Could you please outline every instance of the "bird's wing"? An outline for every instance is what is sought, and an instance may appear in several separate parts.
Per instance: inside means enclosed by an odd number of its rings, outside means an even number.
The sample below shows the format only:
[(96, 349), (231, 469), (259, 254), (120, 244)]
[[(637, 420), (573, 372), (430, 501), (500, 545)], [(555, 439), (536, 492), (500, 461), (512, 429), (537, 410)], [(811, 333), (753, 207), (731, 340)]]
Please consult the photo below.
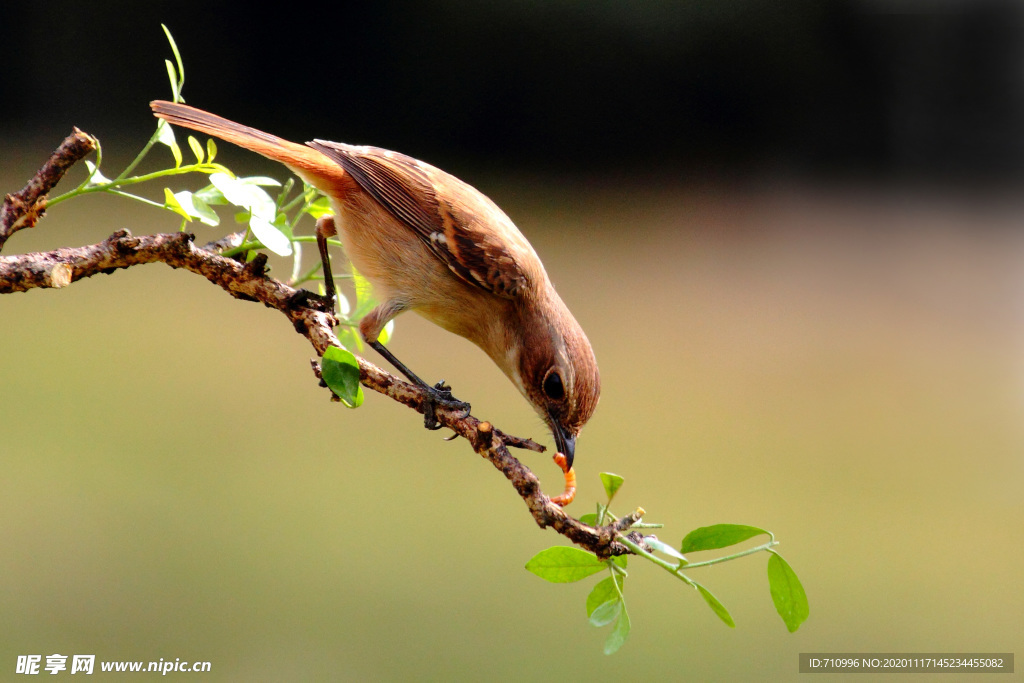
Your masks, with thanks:
[(507, 216), (487, 198), (469, 185), (425, 163), (401, 154), (373, 147), (355, 146), (317, 140), (307, 144), (338, 163), (355, 182), (397, 219), (409, 227), (454, 274), (467, 283), (505, 298), (513, 299), (527, 288), (534, 274), (529, 266), (539, 262), (532, 248)]

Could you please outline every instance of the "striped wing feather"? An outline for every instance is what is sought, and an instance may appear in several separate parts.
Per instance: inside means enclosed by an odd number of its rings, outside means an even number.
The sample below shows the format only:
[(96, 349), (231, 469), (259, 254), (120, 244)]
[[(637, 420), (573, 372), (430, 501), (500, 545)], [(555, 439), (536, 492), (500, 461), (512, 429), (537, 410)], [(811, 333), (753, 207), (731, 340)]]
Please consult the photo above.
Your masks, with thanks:
[[(454, 177), (411, 157), (382, 149), (316, 140), (307, 144), (339, 164), (354, 181), (397, 219), (409, 227), (454, 274), (469, 284), (505, 298), (514, 298), (528, 286), (530, 277), (522, 261), (535, 256), (532, 249), (504, 213), (478, 191)], [(506, 228), (496, 234), (495, 227)]]

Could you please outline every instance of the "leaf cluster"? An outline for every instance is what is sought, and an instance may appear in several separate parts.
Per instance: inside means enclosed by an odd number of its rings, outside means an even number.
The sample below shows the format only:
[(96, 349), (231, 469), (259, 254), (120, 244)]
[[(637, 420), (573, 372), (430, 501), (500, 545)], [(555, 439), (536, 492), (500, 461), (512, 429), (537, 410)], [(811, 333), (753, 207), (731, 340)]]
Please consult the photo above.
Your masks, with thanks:
[[(711, 610), (731, 629), (735, 623), (729, 611), (710, 590), (682, 572), (726, 562), (759, 552), (767, 552), (769, 556), (767, 568), (770, 595), (777, 611), (790, 632), (795, 632), (809, 616), (809, 604), (803, 586), (789, 564), (773, 549), (777, 542), (771, 532), (758, 527), (735, 524), (718, 524), (694, 529), (683, 538), (679, 550), (651, 535), (643, 535), (638, 543), (633, 533), (618, 532), (617, 539), (637, 556), (663, 568), (697, 591)], [(611, 655), (622, 646), (629, 634), (631, 625), (624, 598), (624, 585), (628, 575), (625, 555), (601, 560), (593, 553), (574, 547), (555, 546), (540, 552), (526, 564), (526, 569), (546, 580), (556, 583), (575, 582), (604, 571), (609, 574), (594, 586), (585, 601), (589, 623), (596, 627), (614, 625), (604, 644), (604, 652)], [(599, 504), (596, 512), (582, 516), (579, 521), (596, 526), (619, 520), (609, 511), (609, 505), (623, 483), (622, 476), (601, 472), (601, 478), (608, 500), (606, 504)], [(767, 535), (770, 540), (757, 546), (708, 560), (691, 563), (684, 554), (727, 548), (761, 535)], [(632, 529), (661, 528), (661, 524), (647, 524), (642, 521), (631, 525)]]
[[(317, 257), (311, 265), (304, 264), (302, 245), (317, 240), (311, 229), (314, 221), (333, 212), (328, 198), (314, 188), (292, 177), (283, 184), (276, 179), (262, 176), (240, 177), (216, 160), (218, 146), (212, 138), (202, 143), (193, 135), (187, 135), (186, 144), (195, 160), (188, 162), (171, 125), (160, 119), (152, 135), (131, 163), (112, 179), (101, 171), (103, 156), (101, 144), (96, 140), (96, 162), (86, 161), (88, 176), (75, 188), (48, 201), (50, 207), (74, 198), (100, 193), (118, 196), (173, 213), (180, 218), (179, 230), (196, 223), (212, 227), (221, 226), (221, 218), (215, 207), (229, 207), (240, 230), (221, 255), (251, 261), (261, 249), (291, 260), (291, 275), (286, 284), (297, 287), (312, 281), (320, 281), (320, 291), (324, 292), (321, 260)], [(338, 338), (345, 348), (336, 349), (324, 357), (324, 380), (346, 406), (354, 408), (361, 405), (363, 398), (357, 362), (349, 349), (359, 351), (363, 349), (363, 341), (357, 329), (357, 322), (376, 305), (369, 282), (354, 270), (333, 276), (338, 280), (351, 280), (353, 303), (341, 292), (337, 293), (337, 304), (340, 311)], [(209, 182), (197, 190), (173, 190), (165, 184), (161, 202), (138, 194), (136, 187), (148, 183), (165, 183), (182, 175), (204, 175)], [(180, 53), (170, 31), (162, 25), (174, 58), (165, 60), (173, 101), (182, 103), (185, 72)], [(134, 173), (156, 145), (167, 147), (174, 165), (145, 173)], [(386, 345), (394, 331), (393, 320), (383, 330), (379, 340)], [(339, 240), (327, 240), (330, 246), (341, 248)]]

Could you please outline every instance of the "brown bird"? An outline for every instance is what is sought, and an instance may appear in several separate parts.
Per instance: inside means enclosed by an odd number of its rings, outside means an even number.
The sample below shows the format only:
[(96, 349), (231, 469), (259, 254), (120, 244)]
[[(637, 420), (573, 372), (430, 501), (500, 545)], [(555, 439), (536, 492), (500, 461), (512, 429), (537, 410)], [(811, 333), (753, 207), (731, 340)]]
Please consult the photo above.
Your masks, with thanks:
[[(600, 381), (596, 360), (587, 337), (554, 288), (536, 252), (514, 224), (488, 197), (459, 179), (428, 164), (396, 152), (319, 140), (300, 145), (183, 104), (155, 100), (151, 105), (156, 116), (174, 124), (212, 135), (280, 162), (329, 197), (338, 234), (351, 263), (371, 282), (380, 304), (361, 320), (359, 327), (365, 340), (415, 383), (429, 390), (437, 403), (469, 407), (454, 400), (443, 383), (431, 387), (413, 373), (377, 340), (387, 322), (403, 311), (412, 310), (436, 324), (475, 343), (499, 366), (550, 428), (557, 446), (571, 468), (578, 434), (593, 413), (599, 399)], [(427, 410), (429, 427), (433, 411)]]

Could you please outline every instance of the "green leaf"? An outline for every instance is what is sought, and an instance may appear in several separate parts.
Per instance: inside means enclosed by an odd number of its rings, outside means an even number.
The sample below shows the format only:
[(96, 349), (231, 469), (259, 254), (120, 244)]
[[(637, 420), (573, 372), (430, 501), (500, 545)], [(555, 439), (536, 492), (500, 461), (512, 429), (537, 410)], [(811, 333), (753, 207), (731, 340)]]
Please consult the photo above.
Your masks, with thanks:
[(622, 612), (623, 607), (623, 603), (616, 595), (616, 598), (601, 604), (590, 613), (589, 620), (590, 624), (596, 627), (602, 627), (610, 624), (618, 618)]
[(245, 209), (269, 223), (273, 222), (277, 216), (276, 205), (271, 197), (258, 185), (245, 179), (234, 178), (224, 173), (217, 172), (210, 175), (210, 181), (231, 204)]
[[(346, 296), (340, 291), (336, 290), (336, 298), (339, 312), (342, 317), (347, 319), (351, 310), (351, 306)], [(361, 338), (361, 334), (356, 336)]]
[(542, 551), (533, 557), (525, 566), (527, 570), (548, 581), (556, 583), (566, 583), (578, 581), (607, 568), (607, 565), (593, 554), (575, 547), (557, 546)]
[(209, 205), (225, 205), (229, 203), (221, 191), (211, 184), (193, 193), (196, 197), (200, 198), (203, 202)]
[(165, 60), (165, 63), (172, 91), (172, 101), (176, 102), (179, 100), (180, 94), (179, 84), (177, 74), (174, 66), (170, 60)]
[(95, 164), (89, 160), (85, 160), (85, 163), (89, 172), (89, 177), (87, 186), (99, 185), (111, 182), (109, 178), (105, 177)]
[(205, 224), (213, 226), (219, 225), (220, 219), (219, 217), (202, 198), (198, 197), (192, 194), (193, 207), (195, 210), (195, 215)]
[(237, 178), (239, 182), (252, 185), (261, 186), (278, 187), (282, 184), (277, 180), (273, 178), (264, 176), (252, 176), (248, 177)]
[(164, 207), (178, 214), (191, 223), (192, 218), (169, 188), (165, 188), (165, 198)]
[(610, 655), (617, 651), (624, 643), (628, 636), (631, 628), (627, 611), (623, 608), (621, 614), (614, 628), (605, 643), (604, 652), (606, 655)]
[(688, 562), (684, 555), (668, 544), (667, 544), (652, 536), (644, 537), (644, 542), (654, 550), (657, 551), (684, 562)]
[(624, 569), (627, 567), (627, 555), (619, 555), (611, 557), (611, 560), (613, 563)]
[(610, 503), (623, 483), (624, 479), (620, 476), (612, 473), (604, 472), (599, 474)]
[(292, 247), (291, 242), (287, 236), (281, 229), (279, 225), (276, 225), (257, 215), (253, 215), (249, 222), (249, 225), (257, 239), (268, 249), (274, 253), (283, 256), (288, 256), (292, 254)]
[(723, 622), (731, 628), (735, 628), (735, 624), (729, 612), (715, 596), (707, 589), (699, 583), (694, 582), (694, 584), (708, 605)]
[(157, 128), (157, 141), (169, 147), (175, 144), (175, 137), (172, 126), (164, 120), (162, 119), (158, 121)]
[(188, 138), (188, 143), (199, 164), (202, 164), (204, 160), (204, 151), (201, 145), (195, 137), (190, 135)]
[(392, 337), (394, 328), (394, 319), (392, 319), (384, 327), (379, 335), (378, 340), (379, 343), (386, 346)]
[(173, 194), (176, 200), (177, 200), (181, 208), (190, 216), (198, 219), (206, 225), (215, 226), (219, 224), (219, 216), (200, 198), (193, 193), (188, 191), (181, 191)]
[(358, 362), (353, 354), (347, 350), (332, 346), (327, 349), (323, 356), (321, 366), (321, 375), (325, 382), (331, 390), (347, 407), (356, 408), (362, 404), (364, 399), (363, 391), (359, 381), (360, 375)]
[(588, 617), (592, 616), (595, 610), (602, 605), (610, 601), (621, 601), (620, 591), (623, 584), (623, 579), (619, 574), (614, 577), (608, 577), (597, 583), (587, 597), (586, 606)]
[(701, 527), (690, 532), (683, 540), (681, 549), (683, 553), (722, 548), (730, 546), (761, 534), (771, 535), (771, 533), (763, 529), (751, 526), (730, 524), (719, 524), (705, 527)]
[(175, 168), (180, 167), (182, 160), (181, 152), (176, 142), (172, 127), (164, 120), (160, 120), (158, 127), (158, 141), (169, 148), (175, 161)]
[(333, 211), (328, 198), (323, 196), (309, 204), (306, 210), (314, 219), (318, 219), (322, 216), (332, 214)]
[(171, 33), (165, 24), (160, 24), (167, 38), (177, 65), (177, 70), (181, 78), (175, 78), (172, 66), (168, 60), (167, 64), (168, 70), (171, 80), (171, 85), (174, 96), (173, 101), (177, 102), (180, 101), (180, 92), (184, 82), (184, 68), (180, 53)]
[(354, 328), (346, 327), (336, 333), (339, 340), (345, 348), (354, 349), (358, 351), (363, 351), (363, 341), (361, 335)]
[(797, 576), (790, 566), (779, 554), (772, 551), (768, 562), (767, 571), (769, 580), (771, 596), (777, 610), (790, 632), (795, 632), (809, 616), (809, 605), (805, 591)]
[(217, 172), (210, 175), (211, 182), (230, 203), (248, 210), (252, 214), (248, 221), (253, 233), (266, 248), (281, 256), (291, 255), (292, 249), (289, 231), (285, 220), (277, 214), (275, 201), (258, 185), (263, 184), (279, 184), (275, 180), (261, 177), (245, 178), (236, 178), (224, 173)]
[(597, 526), (597, 513), (588, 513), (583, 515), (579, 519), (579, 521), (584, 524), (592, 526)]
[(212, 163), (216, 155), (217, 151), (217, 147), (213, 138), (208, 138), (206, 143), (207, 157), (208, 162)]

